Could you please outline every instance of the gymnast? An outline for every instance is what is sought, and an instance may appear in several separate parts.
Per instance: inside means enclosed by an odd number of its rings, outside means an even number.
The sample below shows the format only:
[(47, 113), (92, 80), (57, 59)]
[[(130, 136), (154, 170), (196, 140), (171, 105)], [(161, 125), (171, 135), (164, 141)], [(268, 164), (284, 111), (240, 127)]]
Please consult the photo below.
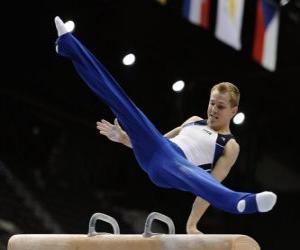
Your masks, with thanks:
[[(117, 119), (114, 125), (122, 127), (123, 139), (116, 137), (112, 138), (109, 134), (111, 124), (104, 120), (97, 123), (98, 128), (102, 134), (113, 140), (120, 142), (126, 138), (124, 144), (131, 147), (136, 159), (140, 166), (147, 174), (152, 182), (160, 188), (171, 188), (191, 193), (205, 200), (217, 208), (233, 214), (246, 214), (271, 211), (275, 204), (278, 197), (273, 192), (267, 191), (256, 193), (237, 192), (226, 187), (220, 183), (236, 160), (239, 152), (239, 147), (230, 132), (229, 126), (231, 118), (236, 114), (238, 107), (239, 91), (232, 83), (220, 83), (212, 88), (207, 114), (208, 118), (204, 120), (195, 116), (190, 118), (179, 127), (173, 130), (166, 135), (162, 135), (143, 113), (131, 100), (117, 82), (97, 59), (67, 28), (64, 23), (59, 17), (55, 17), (55, 23), (58, 35), (55, 45), (58, 54), (72, 61), (77, 72), (90, 89), (109, 107)], [(213, 165), (216, 174), (212, 175), (200, 167), (205, 164)]]

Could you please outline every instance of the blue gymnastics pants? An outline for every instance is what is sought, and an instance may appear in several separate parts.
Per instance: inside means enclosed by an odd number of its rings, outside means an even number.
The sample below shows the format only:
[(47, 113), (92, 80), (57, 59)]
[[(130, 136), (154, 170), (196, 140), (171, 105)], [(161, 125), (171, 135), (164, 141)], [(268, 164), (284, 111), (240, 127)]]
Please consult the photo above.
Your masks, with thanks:
[(230, 213), (240, 213), (237, 209), (237, 203), (242, 199), (246, 199), (246, 208), (243, 213), (254, 213), (258, 212), (254, 194), (241, 192), (236, 192), (226, 187), (204, 170), (194, 165), (187, 160), (179, 147), (161, 134), (143, 113), (131, 100), (102, 64), (95, 57), (72, 33), (67, 33), (57, 38), (56, 43), (59, 54), (71, 60), (77, 72), (90, 89), (111, 109), (128, 135), (132, 144), (134, 154), (141, 168), (146, 172), (153, 183), (162, 188), (172, 188), (192, 193), (208, 201), (212, 206)]

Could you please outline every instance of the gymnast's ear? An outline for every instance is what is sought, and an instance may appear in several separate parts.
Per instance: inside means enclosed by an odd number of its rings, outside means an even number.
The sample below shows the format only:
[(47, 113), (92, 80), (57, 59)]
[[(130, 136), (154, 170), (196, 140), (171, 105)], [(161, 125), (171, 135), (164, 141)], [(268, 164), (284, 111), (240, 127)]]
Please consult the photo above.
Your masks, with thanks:
[(238, 110), (238, 106), (234, 106), (233, 108), (232, 106), (232, 116), (235, 116), (237, 114)]

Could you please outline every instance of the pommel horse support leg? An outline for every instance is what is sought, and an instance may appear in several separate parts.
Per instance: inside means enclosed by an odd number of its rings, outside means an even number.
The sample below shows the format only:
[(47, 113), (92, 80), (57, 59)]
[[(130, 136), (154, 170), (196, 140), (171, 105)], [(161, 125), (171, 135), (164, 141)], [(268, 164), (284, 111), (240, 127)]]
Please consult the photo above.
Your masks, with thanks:
[[(246, 235), (232, 234), (217, 234), (197, 235), (175, 234), (175, 229), (173, 221), (169, 217), (153, 211), (148, 217), (145, 224), (145, 229), (143, 235), (133, 234), (120, 234), (119, 225), (115, 219), (107, 215), (100, 213), (96, 213), (91, 217), (89, 225), (89, 230), (87, 235), (81, 234), (75, 234), (71, 235), (65, 234), (21, 234), (12, 236), (9, 240), (7, 250), (260, 250), (258, 243), (252, 238)], [(153, 220), (158, 220), (164, 222), (168, 225), (169, 233), (165, 234), (152, 233), (151, 228)], [(96, 232), (95, 227), (97, 220), (101, 220), (112, 224), (114, 234)]]

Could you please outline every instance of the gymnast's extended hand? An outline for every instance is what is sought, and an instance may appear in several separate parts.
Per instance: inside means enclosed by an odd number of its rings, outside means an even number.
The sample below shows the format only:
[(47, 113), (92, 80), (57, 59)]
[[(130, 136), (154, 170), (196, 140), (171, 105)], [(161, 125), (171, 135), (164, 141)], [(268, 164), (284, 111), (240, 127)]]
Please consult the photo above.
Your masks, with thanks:
[(130, 140), (127, 134), (121, 127), (118, 122), (117, 118), (116, 117), (113, 124), (103, 119), (101, 121), (97, 121), (97, 126), (96, 126), (99, 131), (100, 134), (105, 136), (110, 140), (116, 142), (121, 143), (129, 147), (132, 147), (131, 144)]

